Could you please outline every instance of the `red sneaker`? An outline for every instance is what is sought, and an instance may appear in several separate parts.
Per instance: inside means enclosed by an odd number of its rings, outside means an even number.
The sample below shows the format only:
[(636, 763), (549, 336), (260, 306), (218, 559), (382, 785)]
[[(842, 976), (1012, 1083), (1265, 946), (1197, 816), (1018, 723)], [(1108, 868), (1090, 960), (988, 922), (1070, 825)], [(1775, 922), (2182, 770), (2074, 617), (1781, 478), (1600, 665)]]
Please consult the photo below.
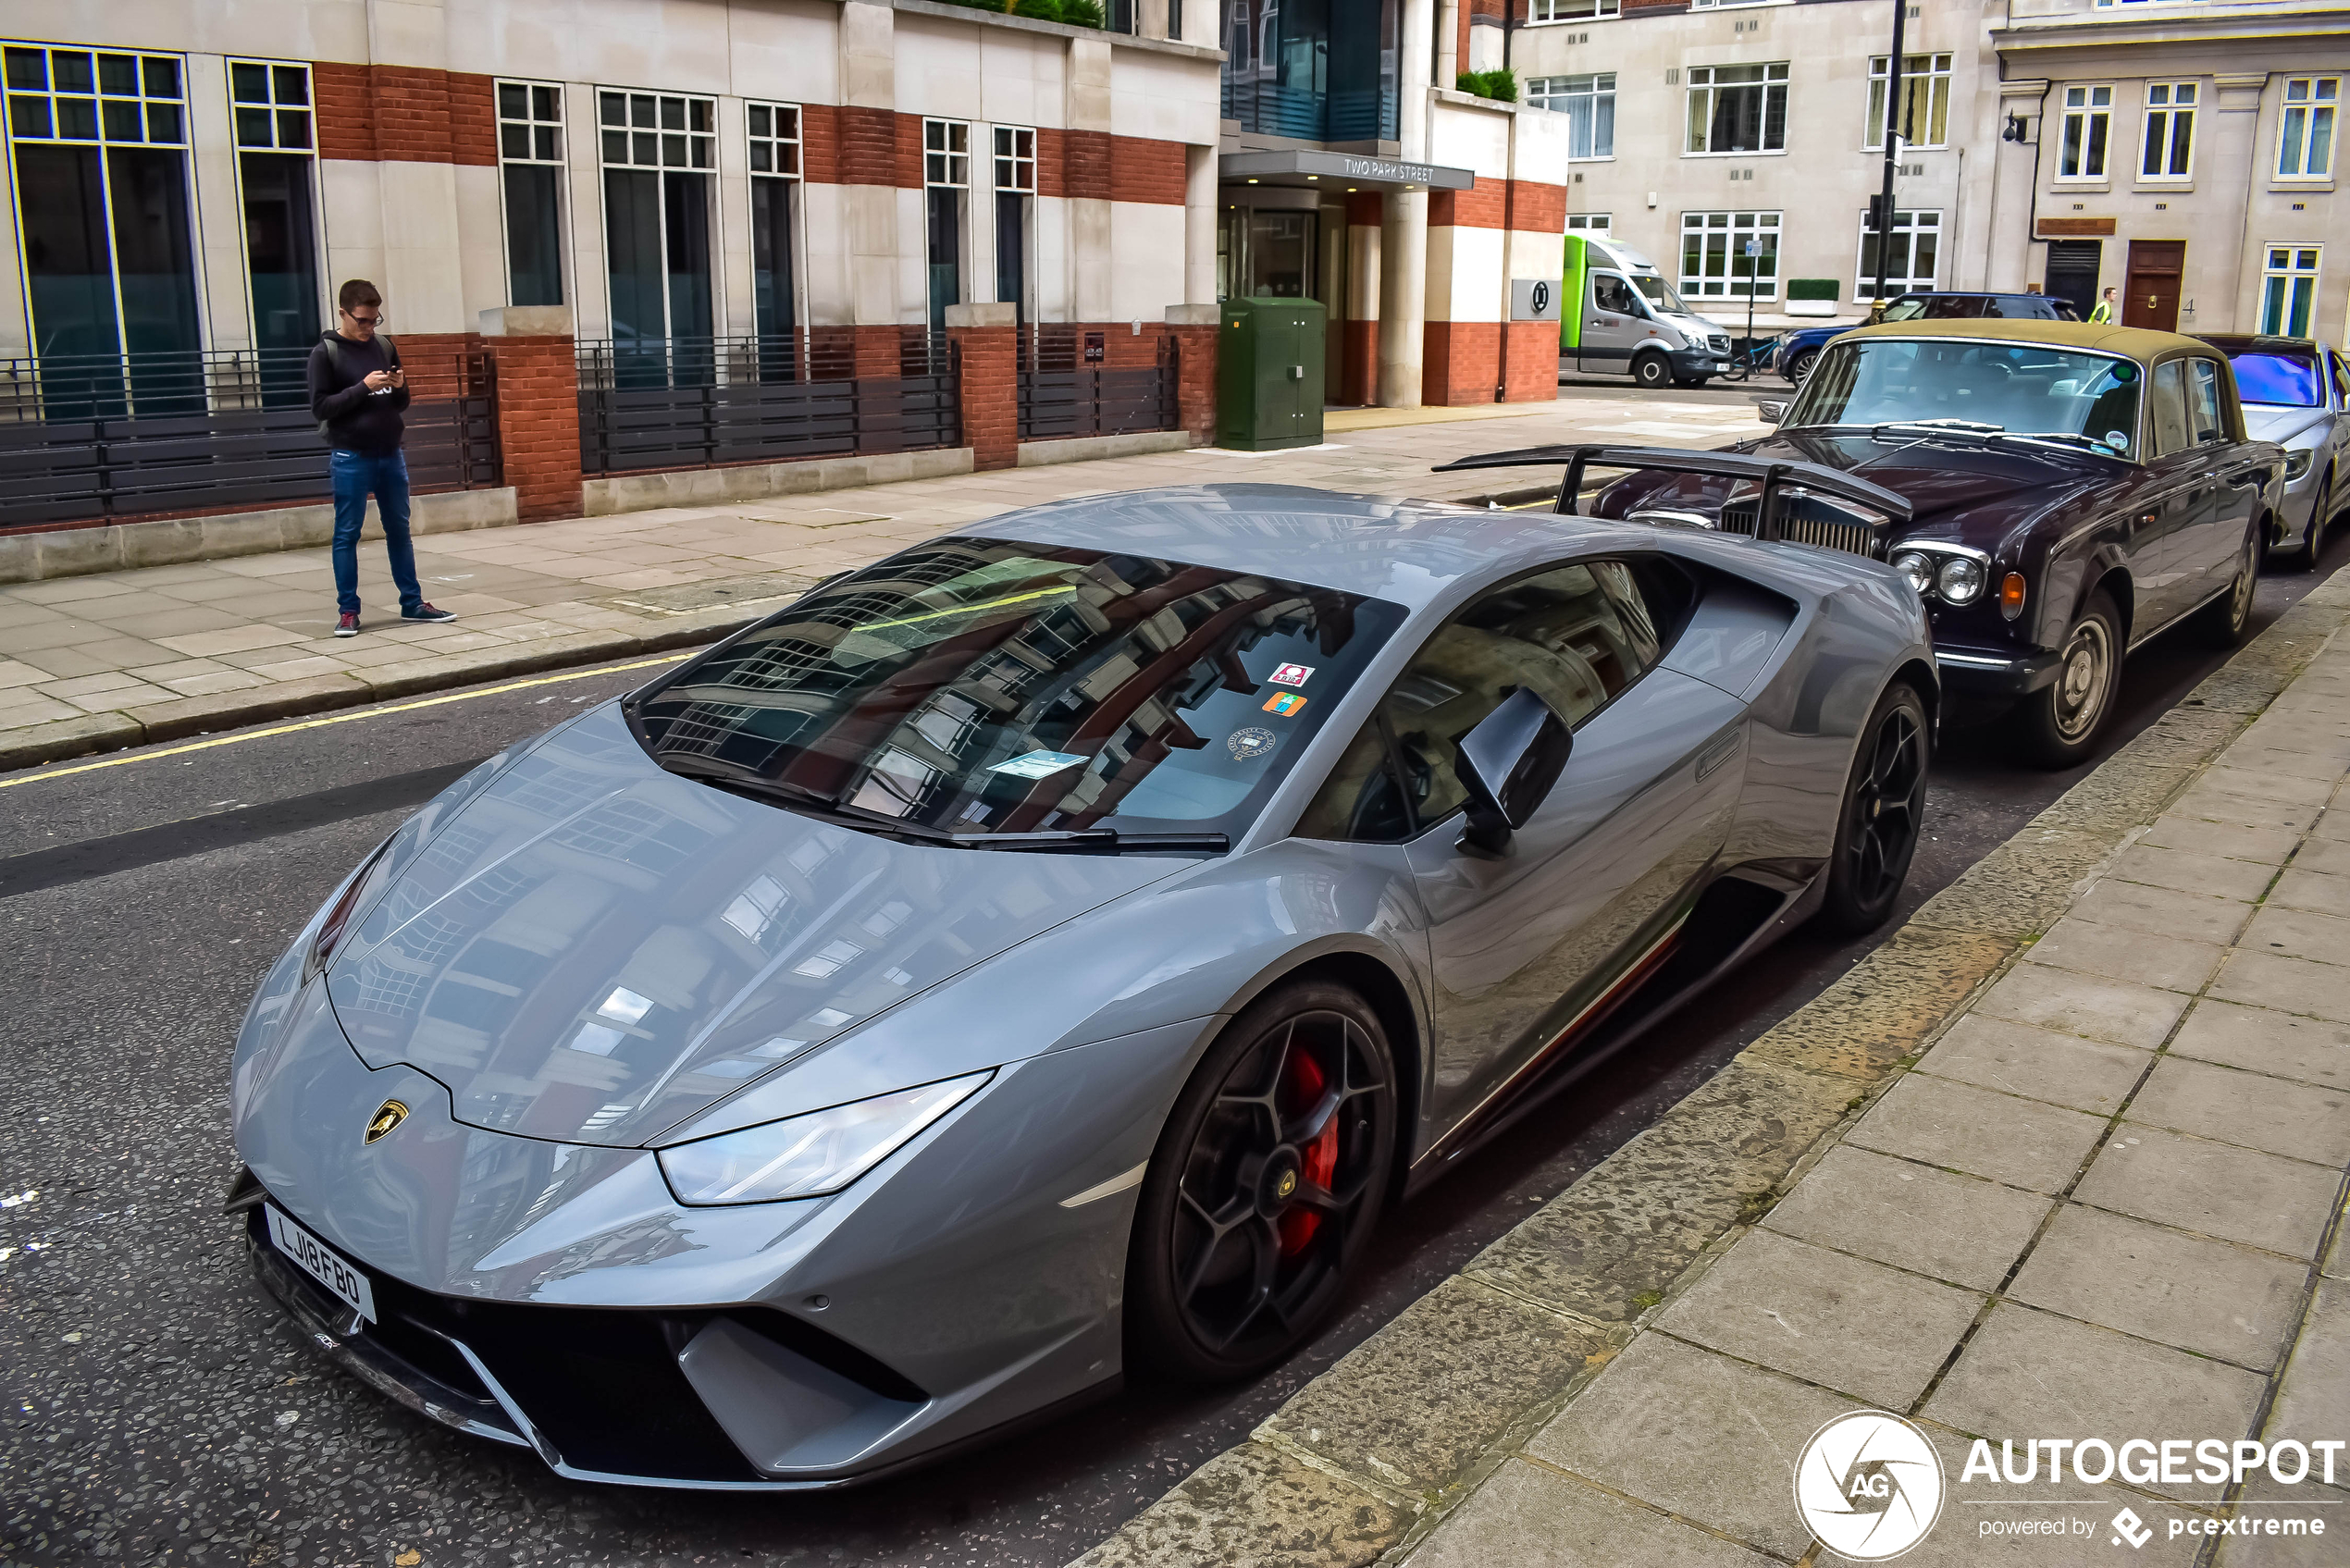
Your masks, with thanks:
[(355, 612), (347, 612), (340, 614), (333, 635), (338, 637), (345, 637), (355, 636), (361, 630), (359, 615)]

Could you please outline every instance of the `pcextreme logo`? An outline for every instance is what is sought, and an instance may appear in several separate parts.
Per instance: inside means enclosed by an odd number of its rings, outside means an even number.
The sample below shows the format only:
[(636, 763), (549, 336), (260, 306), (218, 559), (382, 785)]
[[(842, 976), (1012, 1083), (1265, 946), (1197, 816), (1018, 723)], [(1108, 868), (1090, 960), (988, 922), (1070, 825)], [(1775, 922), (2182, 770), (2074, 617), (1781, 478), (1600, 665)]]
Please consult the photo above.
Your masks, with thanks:
[(1899, 1557), (1923, 1539), (1939, 1516), (1944, 1500), (1945, 1480), (1940, 1459), (1923, 1431), (1898, 1414), (1865, 1409), (1834, 1418), (1812, 1435), (1797, 1462), (1794, 1494), (1800, 1514), (1822, 1544), (1837, 1555), (1859, 1562), (1877, 1562)]

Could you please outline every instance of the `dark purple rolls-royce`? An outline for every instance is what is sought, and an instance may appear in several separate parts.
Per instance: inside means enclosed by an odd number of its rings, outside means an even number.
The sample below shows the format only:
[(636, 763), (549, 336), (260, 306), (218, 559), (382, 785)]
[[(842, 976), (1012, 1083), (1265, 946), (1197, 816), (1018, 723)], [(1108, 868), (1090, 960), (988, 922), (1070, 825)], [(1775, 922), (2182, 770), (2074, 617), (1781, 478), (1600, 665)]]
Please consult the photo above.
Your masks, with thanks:
[[(2245, 636), (2258, 571), (2282, 513), (2286, 454), (2275, 444), (2248, 439), (2229, 361), (2208, 344), (2178, 334), (2047, 321), (1970, 320), (1887, 324), (1839, 337), (1783, 413), (1773, 434), (1716, 453), (1548, 448), (1548, 460), (1571, 463), (1559, 510), (1577, 510), (1587, 471), (1635, 468), (1592, 498), (1597, 514), (1714, 529), (1873, 556), (1906, 576), (1925, 602), (1945, 690), (1980, 715), (2008, 708), (2026, 754), (2055, 769), (2084, 759), (2111, 710), (2123, 657), (2151, 637), (2183, 623), (2227, 647)], [(1457, 466), (1520, 466), (1543, 460), (1531, 451), (1471, 459)]]

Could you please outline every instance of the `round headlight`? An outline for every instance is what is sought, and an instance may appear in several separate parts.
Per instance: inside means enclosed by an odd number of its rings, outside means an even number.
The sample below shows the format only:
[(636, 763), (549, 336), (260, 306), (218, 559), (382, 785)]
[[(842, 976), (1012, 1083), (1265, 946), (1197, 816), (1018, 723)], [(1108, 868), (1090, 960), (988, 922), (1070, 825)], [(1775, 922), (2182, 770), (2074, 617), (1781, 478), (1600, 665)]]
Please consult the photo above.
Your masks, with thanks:
[(1941, 565), (1936, 580), (1936, 590), (1946, 601), (1954, 605), (1972, 603), (1982, 592), (1986, 583), (1986, 573), (1981, 562), (1967, 557), (1951, 557)]
[(1923, 596), (1932, 587), (1934, 581), (1934, 571), (1932, 563), (1924, 554), (1915, 551), (1908, 551), (1895, 556), (1891, 562), (1894, 569), (1902, 574), (1915, 591)]

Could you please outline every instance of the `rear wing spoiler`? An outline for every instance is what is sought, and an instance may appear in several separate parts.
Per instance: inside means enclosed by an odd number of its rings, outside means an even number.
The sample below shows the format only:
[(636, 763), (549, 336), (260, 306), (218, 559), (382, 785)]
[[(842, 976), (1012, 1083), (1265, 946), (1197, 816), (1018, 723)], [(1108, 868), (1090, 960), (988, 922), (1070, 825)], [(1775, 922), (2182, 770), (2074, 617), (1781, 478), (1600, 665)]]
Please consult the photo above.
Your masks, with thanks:
[(1491, 468), (1566, 465), (1553, 510), (1559, 514), (1577, 515), (1583, 475), (1588, 466), (1676, 472), (1758, 482), (1762, 488), (1754, 537), (1763, 541), (1781, 538), (1781, 492), (1789, 487), (1850, 500), (1885, 514), (1896, 527), (1912, 521), (1911, 502), (1894, 491), (1824, 465), (1805, 462), (1760, 458), (1733, 452), (1581, 444), (1535, 447), (1476, 455), (1439, 465), (1432, 472), (1443, 473)]

